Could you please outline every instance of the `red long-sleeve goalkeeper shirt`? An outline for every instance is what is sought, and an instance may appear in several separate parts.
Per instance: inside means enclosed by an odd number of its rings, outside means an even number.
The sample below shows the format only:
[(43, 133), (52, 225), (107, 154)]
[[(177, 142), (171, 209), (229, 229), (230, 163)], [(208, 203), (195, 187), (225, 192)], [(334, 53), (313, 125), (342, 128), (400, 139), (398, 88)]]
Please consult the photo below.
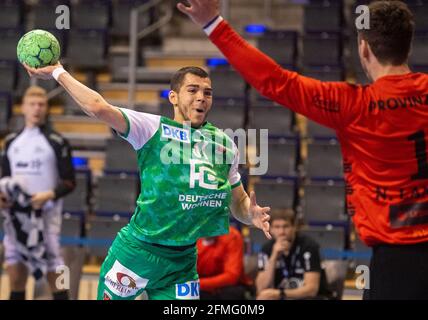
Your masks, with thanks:
[(223, 20), (210, 34), (210, 39), (222, 52), (234, 68), (254, 87), (263, 95), (319, 123), (335, 130), (341, 145), (347, 189), (347, 206), (361, 239), (369, 245), (381, 243), (406, 244), (428, 241), (428, 167), (427, 150), (428, 130), (428, 75), (420, 73), (385, 76), (378, 79), (373, 84), (365, 86), (349, 84), (345, 82), (322, 82), (284, 69), (243, 39)]

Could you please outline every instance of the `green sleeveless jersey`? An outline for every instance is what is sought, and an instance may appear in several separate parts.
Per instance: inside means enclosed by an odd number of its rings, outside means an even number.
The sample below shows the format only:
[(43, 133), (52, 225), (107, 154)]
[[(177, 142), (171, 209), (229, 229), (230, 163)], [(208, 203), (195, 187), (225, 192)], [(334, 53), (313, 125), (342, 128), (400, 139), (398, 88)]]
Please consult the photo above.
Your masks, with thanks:
[(224, 132), (207, 122), (197, 129), (192, 128), (188, 125), (179, 123), (167, 118), (122, 108), (120, 109), (128, 123), (128, 131), (122, 135), (136, 150), (141, 182), (141, 191), (129, 227), (130, 232), (137, 238), (144, 241), (164, 245), (180, 246), (193, 244), (198, 238), (224, 234), (228, 232), (229, 224), (229, 206), (231, 199), (231, 189), (240, 184), (240, 176), (237, 169), (239, 160), (238, 150), (235, 144)]

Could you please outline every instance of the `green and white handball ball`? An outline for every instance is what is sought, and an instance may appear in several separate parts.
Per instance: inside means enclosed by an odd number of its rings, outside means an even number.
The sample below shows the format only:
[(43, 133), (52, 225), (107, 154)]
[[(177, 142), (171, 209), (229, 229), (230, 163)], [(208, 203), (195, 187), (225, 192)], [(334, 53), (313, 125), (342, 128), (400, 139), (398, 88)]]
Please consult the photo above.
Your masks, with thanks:
[(56, 64), (60, 57), (60, 46), (58, 40), (49, 32), (39, 29), (30, 31), (23, 36), (18, 43), (17, 48), (17, 52), (18, 60), (22, 63), (24, 63), (33, 68), (39, 68)]

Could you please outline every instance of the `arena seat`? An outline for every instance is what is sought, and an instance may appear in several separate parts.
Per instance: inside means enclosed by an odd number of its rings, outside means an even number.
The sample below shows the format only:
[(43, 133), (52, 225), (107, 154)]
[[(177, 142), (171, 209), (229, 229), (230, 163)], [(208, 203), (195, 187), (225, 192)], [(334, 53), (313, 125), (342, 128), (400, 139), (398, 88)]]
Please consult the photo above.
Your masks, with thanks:
[(132, 146), (123, 139), (118, 137), (114, 137), (114, 138), (107, 140), (106, 149), (106, 159), (104, 171), (111, 173), (138, 173), (137, 155), (135, 151)]
[(295, 180), (270, 180), (260, 180), (254, 184), (254, 190), (257, 196), (260, 200), (264, 206), (269, 206), (272, 208), (293, 208), (295, 203), (296, 189)]
[(314, 140), (308, 142), (308, 154), (305, 163), (305, 172), (307, 177), (337, 178), (343, 176), (343, 170), (342, 157), (339, 142), (335, 139), (322, 139)]
[(117, 215), (109, 216), (99, 216), (97, 215), (89, 221), (90, 226), (87, 231), (88, 249), (88, 254), (91, 256), (102, 258), (102, 259), (106, 257), (108, 250), (110, 246), (117, 234), (123, 227), (129, 223), (129, 218), (121, 217)]
[(302, 58), (304, 66), (313, 66), (336, 65), (340, 65), (342, 60), (342, 38), (340, 33), (314, 32), (309, 32), (304, 35), (303, 40), (303, 56)]
[(224, 101), (217, 101), (219, 102), (213, 105), (208, 116), (207, 120), (211, 123), (217, 127), (221, 129), (231, 129), (235, 130), (244, 127), (244, 107), (241, 103), (234, 106), (227, 105), (222, 103)]
[[(120, 37), (129, 38), (130, 23), (129, 25), (130, 15), (132, 8), (145, 3), (148, 0), (117, 0), (112, 2), (112, 20), (111, 35), (116, 37)], [(145, 16), (143, 17), (139, 17), (139, 25), (138, 29), (140, 30), (149, 23), (149, 16)]]
[(22, 26), (24, 15), (23, 17), (24, 8), (24, 4), (22, 0), (2, 0), (0, 3), (0, 28), (14, 28)]
[[(219, 68), (215, 68), (210, 70), (210, 76), (212, 83), (212, 87), (215, 93), (214, 98), (216, 100), (222, 99), (225, 100), (243, 100), (244, 98), (245, 83), (241, 76), (233, 70), (226, 68), (221, 67)], [(213, 104), (216, 105), (216, 103)]]
[(311, 0), (308, 4), (304, 6), (304, 11), (303, 26), (305, 31), (325, 31), (329, 32), (334, 31), (341, 31), (343, 24), (343, 4), (341, 0), (325, 1), (317, 1)]
[(88, 197), (90, 189), (90, 179), (88, 174), (82, 173), (76, 173), (76, 186), (75, 190), (64, 198), (64, 202), (63, 206), (64, 212), (75, 213), (85, 213), (88, 209)]
[(8, 93), (0, 92), (0, 134), (4, 134), (7, 133), (9, 128), (8, 123), (12, 113), (12, 98), (10, 94)]
[(111, 1), (107, 0), (80, 0), (76, 3), (72, 2), (71, 13), (72, 19), (74, 27), (80, 29), (105, 29), (109, 27), (111, 23)]
[(282, 65), (295, 65), (297, 56), (297, 32), (291, 31), (268, 31), (257, 39), (258, 47), (261, 51), (268, 55), (278, 63)]
[(138, 193), (137, 193), (139, 181), (139, 177), (135, 175), (119, 174), (109, 174), (98, 178), (98, 187), (96, 191), (94, 191), (95, 199), (94, 211), (98, 214), (111, 216), (116, 214), (121, 215), (126, 217), (130, 217), (134, 211), (135, 207), (135, 203)]
[[(68, 62), (76, 68), (85, 69), (97, 69), (105, 67), (107, 63), (106, 57), (107, 51), (107, 30), (75, 30), (71, 29), (69, 36), (69, 41), (67, 53)], [(85, 51), (81, 49), (85, 47)]]
[(296, 171), (298, 151), (298, 144), (296, 139), (286, 139), (282, 138), (275, 140), (270, 140), (268, 144), (268, 169), (266, 175), (276, 177), (292, 177), (296, 176)]
[(9, 60), (16, 61), (17, 59), (16, 47), (20, 39), (23, 34), (23, 28), (11, 28), (9, 29), (0, 29), (0, 41), (1, 45), (0, 56), (0, 60)]
[(344, 182), (334, 181), (308, 181), (303, 184), (304, 190), (304, 194), (301, 199), (301, 206), (304, 220), (310, 224), (344, 224), (348, 221), (348, 217), (345, 212), (345, 189)]
[(316, 122), (307, 119), (307, 137), (315, 139), (320, 138), (334, 138), (337, 136), (336, 135), (335, 131), (325, 126), (321, 125)]
[(282, 106), (260, 106), (256, 103), (251, 109), (251, 120), (249, 128), (253, 128), (258, 130), (263, 129), (268, 129), (269, 137), (284, 137), (296, 135), (293, 128), (294, 116), (293, 112), (286, 108)]
[(14, 89), (16, 84), (17, 78), (16, 65), (15, 61), (4, 60), (0, 60), (0, 87), (2, 91), (7, 92), (13, 92)]
[(337, 259), (340, 254), (345, 248), (345, 233), (344, 228), (340, 227), (318, 226), (307, 226), (298, 232), (305, 235), (317, 242), (320, 247), (321, 257), (323, 259)]

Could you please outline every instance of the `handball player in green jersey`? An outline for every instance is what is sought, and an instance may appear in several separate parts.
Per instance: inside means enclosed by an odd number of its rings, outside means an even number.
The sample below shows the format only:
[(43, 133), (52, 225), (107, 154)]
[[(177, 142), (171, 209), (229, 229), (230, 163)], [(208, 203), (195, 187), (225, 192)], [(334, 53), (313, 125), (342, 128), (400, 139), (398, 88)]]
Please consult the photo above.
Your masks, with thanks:
[(212, 106), (212, 93), (211, 82), (207, 73), (198, 67), (188, 67), (178, 70), (172, 78), (169, 99), (174, 109), (174, 119), (113, 106), (106, 102), (101, 95), (85, 86), (75, 79), (59, 64), (37, 69), (25, 66), (30, 75), (42, 79), (56, 79), (88, 115), (106, 123), (133, 146), (137, 154), (141, 185), (141, 192), (138, 198), (135, 211), (129, 224), (118, 233), (101, 268), (98, 290), (98, 299), (113, 300), (134, 299), (145, 290), (150, 299), (199, 299), (199, 282), (196, 267), (197, 252), (195, 243), (198, 238), (215, 236), (227, 233), (229, 226), (229, 212), (242, 223), (262, 229), (269, 240), (269, 207), (258, 207), (254, 193), (249, 197), (242, 186), (238, 169), (239, 150), (234, 143), (225, 133), (205, 120)]

